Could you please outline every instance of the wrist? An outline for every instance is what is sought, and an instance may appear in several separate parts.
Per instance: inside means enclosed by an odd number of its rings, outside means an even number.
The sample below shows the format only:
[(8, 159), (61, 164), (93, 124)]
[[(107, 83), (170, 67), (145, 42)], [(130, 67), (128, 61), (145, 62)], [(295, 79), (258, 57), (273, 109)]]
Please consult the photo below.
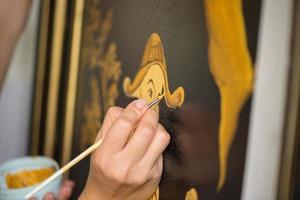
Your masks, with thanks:
[(96, 200), (100, 198), (88, 192), (84, 189), (82, 193), (80, 195), (79, 200)]
[(83, 191), (80, 195), (78, 199), (79, 200), (89, 200), (87, 196), (86, 197), (86, 193)]
[(101, 191), (96, 191), (96, 189), (93, 189), (88, 186), (88, 183), (83, 190), (79, 197), (79, 200), (90, 200), (109, 199), (105, 197), (99, 192)]

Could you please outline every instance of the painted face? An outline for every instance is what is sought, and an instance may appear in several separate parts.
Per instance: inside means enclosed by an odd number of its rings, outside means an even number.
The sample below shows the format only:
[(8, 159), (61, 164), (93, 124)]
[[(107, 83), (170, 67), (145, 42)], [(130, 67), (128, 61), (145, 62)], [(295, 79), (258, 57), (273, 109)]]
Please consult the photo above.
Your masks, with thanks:
[[(151, 102), (158, 98), (160, 96), (164, 94), (164, 77), (163, 72), (160, 67), (159, 65), (155, 64), (156, 65), (152, 65), (145, 76), (138, 90), (138, 97), (146, 100), (149, 102)], [(159, 106), (155, 106), (154, 109), (157, 110)]]
[[(150, 102), (151, 102), (159, 97), (164, 97), (167, 106), (171, 108), (179, 107), (183, 104), (184, 100), (184, 88), (180, 86), (173, 92), (171, 92), (168, 86), (169, 85), (168, 81), (166, 61), (164, 54), (163, 46), (159, 36), (157, 33), (153, 33), (149, 38), (147, 43), (145, 49), (141, 64), (141, 69), (137, 73), (133, 82), (129, 77), (125, 77), (123, 83), (123, 87), (125, 94), (129, 97), (142, 98)], [(158, 111), (158, 106), (155, 106), (154, 109)]]

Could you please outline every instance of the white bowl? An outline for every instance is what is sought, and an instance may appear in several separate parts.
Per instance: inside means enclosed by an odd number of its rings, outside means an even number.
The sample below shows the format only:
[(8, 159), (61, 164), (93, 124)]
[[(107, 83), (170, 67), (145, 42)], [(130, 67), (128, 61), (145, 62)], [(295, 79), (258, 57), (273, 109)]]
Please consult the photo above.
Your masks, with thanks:
[[(57, 162), (50, 158), (43, 156), (37, 156), (33, 157), (25, 157), (19, 158), (3, 163), (0, 167), (0, 200), (20, 200), (25, 199), (25, 196), (34, 189), (41, 183), (35, 184), (35, 185), (18, 189), (11, 189), (7, 188), (7, 184), (6, 183), (5, 178), (8, 173), (14, 173), (19, 171), (36, 169), (48, 167), (52, 167), (58, 170), (59, 168)], [(47, 185), (34, 195), (38, 199), (42, 199), (44, 195), (48, 192), (52, 193), (57, 196), (61, 185), (62, 176), (59, 177)]]

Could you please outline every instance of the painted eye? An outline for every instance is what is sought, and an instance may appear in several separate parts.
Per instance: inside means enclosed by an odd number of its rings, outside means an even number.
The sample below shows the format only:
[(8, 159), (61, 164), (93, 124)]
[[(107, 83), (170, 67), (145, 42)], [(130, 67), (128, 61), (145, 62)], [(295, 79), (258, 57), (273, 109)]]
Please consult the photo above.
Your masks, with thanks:
[(148, 90), (148, 94), (150, 98), (153, 98), (153, 92), (152, 88), (149, 88)]
[(154, 83), (152, 79), (150, 79), (147, 84), (147, 93), (148, 97), (152, 98), (151, 99), (155, 98), (156, 93), (155, 90)]

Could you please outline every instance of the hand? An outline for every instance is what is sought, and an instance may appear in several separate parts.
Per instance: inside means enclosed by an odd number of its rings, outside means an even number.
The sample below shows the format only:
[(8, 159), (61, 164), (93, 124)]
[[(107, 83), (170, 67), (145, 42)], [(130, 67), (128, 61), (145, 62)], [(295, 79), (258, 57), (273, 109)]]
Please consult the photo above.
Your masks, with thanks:
[(161, 177), (163, 160), (162, 153), (167, 146), (170, 140), (170, 136), (163, 127), (158, 122), (158, 114), (154, 111), (147, 108), (146, 100), (136, 100), (130, 104), (124, 109), (117, 107), (110, 108), (105, 117), (102, 128), (99, 132), (96, 141), (104, 136), (104, 143), (91, 155), (91, 160), (89, 176), (85, 187), (79, 199), (84, 200), (112, 199), (133, 200), (137, 199), (139, 200), (148, 199), (154, 193), (158, 186)]

